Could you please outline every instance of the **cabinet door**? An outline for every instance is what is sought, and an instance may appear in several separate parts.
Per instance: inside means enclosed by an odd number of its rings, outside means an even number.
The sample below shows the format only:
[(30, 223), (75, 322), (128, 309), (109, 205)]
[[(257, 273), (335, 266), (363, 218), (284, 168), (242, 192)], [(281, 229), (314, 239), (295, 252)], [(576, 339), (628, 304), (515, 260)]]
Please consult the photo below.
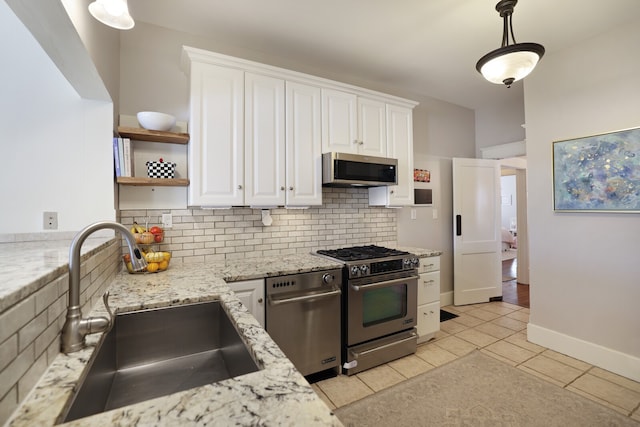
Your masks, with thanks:
[(418, 313), (417, 330), (419, 337), (417, 342), (424, 342), (434, 337), (436, 332), (440, 330), (440, 301), (432, 303), (418, 306)]
[(244, 198), (242, 187), (244, 183), (244, 116), (243, 111), (244, 73), (240, 70), (193, 62), (191, 66), (190, 108), (191, 112), (191, 137), (189, 145), (189, 175), (190, 183), (188, 195), (189, 205), (200, 206), (223, 206), (242, 205)]
[(340, 91), (329, 89), (322, 89), (322, 152), (332, 152), (357, 153), (358, 146), (357, 125), (357, 99), (356, 95)]
[(258, 206), (265, 206), (284, 205), (285, 199), (285, 81), (280, 79), (251, 73), (245, 73), (245, 186), (245, 205)]
[(227, 283), (236, 295), (249, 311), (264, 328), (265, 324), (265, 308), (264, 299), (265, 291), (264, 282), (263, 278), (258, 280), (251, 280)]
[(321, 147), (321, 90), (315, 87), (287, 81), (286, 89), (286, 206), (309, 206), (322, 204), (322, 170)]
[(358, 153), (364, 155), (368, 155), (380, 157), (386, 156), (387, 152), (386, 115), (385, 103), (379, 101), (358, 97)]
[(412, 120), (412, 109), (404, 107), (388, 104), (386, 108), (387, 138), (387, 156), (398, 160), (398, 184), (394, 186), (369, 188), (370, 201), (370, 205), (403, 206), (414, 204), (413, 165), (413, 143)]

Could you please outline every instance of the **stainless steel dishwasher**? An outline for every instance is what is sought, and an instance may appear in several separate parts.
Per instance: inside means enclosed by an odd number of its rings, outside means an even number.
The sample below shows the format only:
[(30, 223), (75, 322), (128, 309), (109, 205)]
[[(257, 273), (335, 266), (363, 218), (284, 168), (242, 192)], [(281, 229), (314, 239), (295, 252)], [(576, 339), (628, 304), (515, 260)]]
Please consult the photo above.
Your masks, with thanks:
[(266, 295), (267, 299), (266, 316), (266, 331), (304, 376), (340, 366), (341, 360), (341, 303), (342, 269), (329, 270), (266, 278)]

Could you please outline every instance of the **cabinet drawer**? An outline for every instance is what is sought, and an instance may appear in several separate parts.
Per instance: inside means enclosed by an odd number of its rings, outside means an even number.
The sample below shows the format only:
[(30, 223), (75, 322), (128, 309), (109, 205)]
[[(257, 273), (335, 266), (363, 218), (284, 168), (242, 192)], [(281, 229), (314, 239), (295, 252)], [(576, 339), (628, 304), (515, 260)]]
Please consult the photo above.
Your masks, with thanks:
[(417, 329), (419, 337), (417, 341), (422, 342), (432, 338), (440, 329), (440, 302), (429, 303), (431, 304), (418, 305), (418, 316)]
[(439, 255), (434, 257), (428, 257), (420, 259), (420, 265), (418, 269), (418, 273), (424, 273), (434, 271), (440, 271), (440, 259)]
[(421, 273), (418, 282), (418, 305), (429, 303), (440, 300), (440, 274), (439, 270), (434, 272), (426, 273)]

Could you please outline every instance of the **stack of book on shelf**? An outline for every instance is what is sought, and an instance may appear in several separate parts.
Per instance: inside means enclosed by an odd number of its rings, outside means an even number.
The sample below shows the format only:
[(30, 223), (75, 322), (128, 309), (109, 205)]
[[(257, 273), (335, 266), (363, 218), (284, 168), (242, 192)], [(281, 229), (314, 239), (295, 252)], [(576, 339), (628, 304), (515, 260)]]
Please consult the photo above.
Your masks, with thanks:
[(131, 151), (131, 143), (129, 138), (125, 138), (113, 137), (113, 144), (114, 160), (116, 177), (134, 177), (133, 162), (133, 157)]

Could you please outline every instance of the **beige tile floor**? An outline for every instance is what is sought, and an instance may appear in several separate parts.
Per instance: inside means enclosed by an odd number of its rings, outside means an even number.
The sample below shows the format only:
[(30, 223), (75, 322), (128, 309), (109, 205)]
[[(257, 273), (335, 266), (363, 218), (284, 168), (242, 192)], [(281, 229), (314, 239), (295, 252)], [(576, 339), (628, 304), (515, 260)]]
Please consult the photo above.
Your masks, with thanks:
[(527, 341), (526, 328), (529, 318), (529, 309), (502, 302), (457, 307), (451, 306), (442, 308), (460, 316), (441, 323), (441, 330), (433, 340), (419, 345), (416, 353), (349, 377), (342, 375), (317, 382), (311, 386), (330, 408), (334, 409), (348, 404), (453, 360), (478, 348), (484, 353), (538, 377), (607, 406), (635, 420), (640, 422), (640, 383), (615, 374)]

